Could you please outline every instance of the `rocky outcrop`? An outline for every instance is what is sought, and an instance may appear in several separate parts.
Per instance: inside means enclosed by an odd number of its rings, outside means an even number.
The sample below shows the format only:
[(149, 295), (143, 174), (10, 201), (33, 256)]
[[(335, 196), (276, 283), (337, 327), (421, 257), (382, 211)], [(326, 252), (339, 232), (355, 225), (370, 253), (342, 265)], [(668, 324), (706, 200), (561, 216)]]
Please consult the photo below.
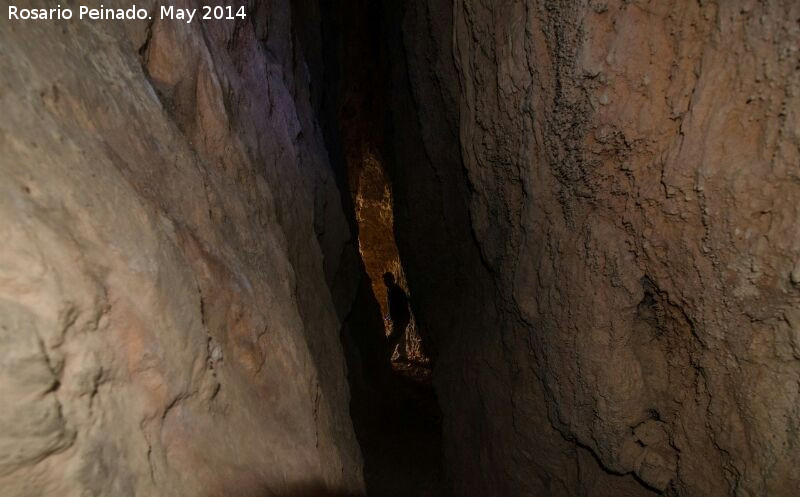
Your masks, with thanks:
[(445, 466), (456, 495), (569, 495), (792, 496), (800, 486), (798, 421), (800, 401), (799, 281), (800, 157), (798, 41), (800, 11), (796, 2), (601, 2), (432, 0), (411, 5), (396, 1), (385, 16), (404, 19), (389, 37), (397, 71), (408, 78), (391, 92), (392, 147), (396, 234), (419, 321), (438, 341), (437, 390), (444, 415)]
[[(462, 0), (317, 2), (246, 0), (244, 19), (205, 22), (56, 20), (0, 22), (0, 345), (0, 496), (363, 495), (362, 463), (349, 414), (347, 376), (355, 386), (354, 418), (362, 420), (361, 441), (384, 465), (370, 472), (374, 488), (386, 488), (382, 469), (396, 469), (383, 443), (386, 419), (407, 421), (422, 412), (414, 409), (380, 419), (375, 392), (391, 384), (379, 306), (364, 270), (380, 274), (388, 261), (404, 268), (416, 322), (438, 354), (434, 381), (442, 416), (445, 486), (457, 496), (795, 496), (800, 482), (800, 246), (800, 69), (800, 5), (789, 0), (710, 2), (662, 1)], [(425, 397), (431, 444), (412, 444), (437, 471), (438, 415), (432, 394)], [(360, 260), (352, 235), (360, 220), (375, 259)], [(160, 3), (146, 0), (136, 5), (151, 11)], [(399, 258), (390, 245), (392, 219)]]
[[(235, 496), (359, 494), (363, 489), (360, 457), (347, 409), (349, 397), (338, 331), (357, 288), (356, 256), (312, 105), (309, 70), (304, 53), (294, 44), (290, 2), (247, 2), (245, 20), (200, 22), (152, 21), (0, 23), (0, 99), (4, 113), (0, 119), (0, 226), (3, 242), (0, 252), (0, 495), (7, 496), (150, 495)], [(136, 4), (152, 10), (153, 1)]]

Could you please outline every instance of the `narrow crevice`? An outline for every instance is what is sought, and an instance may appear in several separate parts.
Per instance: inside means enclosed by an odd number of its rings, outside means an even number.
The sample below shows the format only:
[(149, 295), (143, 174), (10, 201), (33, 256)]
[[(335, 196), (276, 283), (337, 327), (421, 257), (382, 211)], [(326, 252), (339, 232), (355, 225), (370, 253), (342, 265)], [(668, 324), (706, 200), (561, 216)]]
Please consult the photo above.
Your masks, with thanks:
[[(341, 193), (343, 208), (353, 233), (360, 277), (354, 303), (343, 323), (342, 340), (347, 358), (352, 399), (350, 409), (364, 459), (364, 474), (368, 495), (377, 497), (395, 495), (441, 495), (441, 415), (431, 381), (431, 347), (423, 344), (422, 333), (413, 317), (407, 329), (405, 342), (398, 345), (393, 341), (384, 275), (389, 271), (407, 295), (413, 310), (416, 296), (410, 290), (395, 239), (393, 191), (384, 163), (390, 84), (390, 66), (387, 57), (388, 43), (384, 26), (385, 7), (382, 2), (361, 1), (320, 2), (318, 14), (325, 19), (318, 34), (309, 34), (305, 27), (299, 29), (305, 43), (321, 43), (321, 54), (310, 58), (322, 61), (323, 67), (312, 69), (323, 85), (316, 99), (328, 151)], [(305, 1), (296, 14), (308, 15), (315, 8)]]
[(104, 7), (86, 19), (71, 0), (51, 9), (8, 8), (8, 19), (0, 20), (0, 388), (0, 494), (4, 497), (51, 495), (298, 497), (652, 497), (795, 497), (800, 484), (796, 455), (800, 442), (800, 269), (798, 145), (800, 2), (788, 0), (724, 2), (593, 0), (253, 0), (146, 2), (144, 8)]

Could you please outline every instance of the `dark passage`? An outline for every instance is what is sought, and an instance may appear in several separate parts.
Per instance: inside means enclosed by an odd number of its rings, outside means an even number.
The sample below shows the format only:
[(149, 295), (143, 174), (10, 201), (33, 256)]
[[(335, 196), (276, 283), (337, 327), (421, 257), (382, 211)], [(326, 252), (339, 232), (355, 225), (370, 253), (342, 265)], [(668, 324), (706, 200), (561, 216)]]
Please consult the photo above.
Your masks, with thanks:
[[(361, 274), (357, 298), (343, 325), (342, 340), (347, 357), (351, 395), (351, 414), (364, 459), (364, 474), (368, 495), (374, 497), (443, 495), (441, 435), (441, 415), (432, 383), (432, 345), (423, 333), (414, 317), (415, 297), (410, 291), (394, 234), (393, 190), (386, 165), (390, 130), (389, 100), (392, 66), (385, 19), (389, 12), (389, 3), (363, 0), (347, 1), (302, 0), (294, 10), (295, 24), (304, 28), (298, 35), (299, 41), (309, 46), (322, 47), (316, 67), (312, 67), (312, 80), (324, 82), (324, 88), (318, 88), (317, 104), (331, 160), (342, 196), (343, 208), (349, 219), (360, 258), (357, 269)], [(395, 290), (405, 294), (409, 304), (409, 316), (401, 317), (390, 311), (384, 274), (393, 274)], [(399, 328), (406, 329), (402, 341), (391, 333)], [(308, 26), (307, 19), (325, 19), (320, 25)]]
[(800, 491), (800, 175), (800, 0), (682, 1), (582, 0), (198, 0), (136, 2), (148, 15), (129, 20), (121, 0), (103, 9), (112, 19), (60, 16), (79, 2), (63, 2), (56, 20), (43, 8), (0, 23), (0, 497), (416, 497), (798, 497)]
[(381, 384), (376, 388), (354, 389), (351, 410), (356, 431), (363, 452), (367, 490), (369, 496), (433, 496), (442, 495), (441, 473), (441, 452), (440, 415), (433, 389), (429, 381), (429, 369), (413, 366), (404, 366), (401, 370), (392, 375), (389, 382)]

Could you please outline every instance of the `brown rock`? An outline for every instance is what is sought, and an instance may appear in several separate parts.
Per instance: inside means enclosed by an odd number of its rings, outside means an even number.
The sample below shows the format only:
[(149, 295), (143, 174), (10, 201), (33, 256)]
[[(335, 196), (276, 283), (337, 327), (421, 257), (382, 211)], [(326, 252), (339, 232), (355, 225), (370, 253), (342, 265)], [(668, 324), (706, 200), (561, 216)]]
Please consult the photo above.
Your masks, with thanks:
[(671, 496), (793, 496), (800, 487), (798, 420), (800, 365), (796, 356), (794, 312), (800, 305), (794, 274), (800, 252), (798, 158), (800, 78), (797, 70), (798, 6), (796, 2), (486, 2), (433, 0), (395, 9), (404, 22), (393, 43), (409, 85), (395, 89), (392, 100), (395, 208), (395, 231), (412, 293), (425, 296), (416, 313), (442, 346), (436, 383), (444, 415), (445, 464), (457, 495), (650, 495), (653, 488)]
[[(326, 274), (336, 275), (350, 235), (308, 94), (302, 52), (292, 50), (290, 3), (246, 4), (248, 18), (231, 22), (33, 22), (0, 24), (0, 99), (3, 111), (0, 121), (0, 229), (4, 238), (0, 253), (0, 496), (237, 495), (358, 494), (363, 491), (360, 456), (348, 412), (349, 396), (339, 336), (341, 310), (334, 305)], [(357, 275), (338, 289), (341, 306), (351, 303), (357, 280)], [(315, 219), (325, 219), (325, 233), (315, 231)]]

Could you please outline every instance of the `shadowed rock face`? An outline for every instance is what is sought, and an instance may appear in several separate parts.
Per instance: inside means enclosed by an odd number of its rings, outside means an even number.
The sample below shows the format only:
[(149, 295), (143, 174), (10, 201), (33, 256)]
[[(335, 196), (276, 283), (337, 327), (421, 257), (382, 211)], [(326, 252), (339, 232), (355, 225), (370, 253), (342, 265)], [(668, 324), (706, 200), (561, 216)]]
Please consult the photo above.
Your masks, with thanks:
[(0, 344), (0, 496), (267, 495), (354, 495), (362, 493), (361, 460), (347, 408), (349, 396), (339, 337), (340, 319), (353, 297), (358, 279), (348, 226), (311, 104), (309, 78), (303, 53), (293, 46), (290, 2), (244, 2), (249, 17), (232, 22), (66, 22), (0, 23), (0, 172)]
[[(793, 497), (800, 487), (800, 68), (800, 4), (790, 0), (704, 2), (399, 0), (338, 2), (246, 0), (246, 19), (217, 22), (0, 21), (0, 497), (363, 495), (362, 458), (351, 426), (347, 377), (357, 386), (354, 416), (377, 434), (383, 433), (372, 395), (389, 374), (379, 310), (354, 242), (359, 209), (373, 202), (371, 248), (390, 237), (390, 218), (410, 292), (415, 319), (436, 345), (435, 396), (425, 394), (434, 444), (412, 444), (434, 468), (428, 488), (447, 488), (455, 496)], [(438, 398), (441, 407), (445, 482), (437, 483)], [(381, 170), (352, 169), (367, 151)], [(380, 437), (373, 437), (368, 450), (381, 453)], [(414, 422), (414, 410), (394, 413)]]
[(403, 19), (389, 36), (396, 81), (407, 81), (392, 91), (392, 149), (396, 236), (421, 325), (435, 334), (441, 352), (435, 381), (444, 416), (445, 464), (456, 495), (640, 495), (725, 496), (796, 495), (799, 485), (800, 358), (798, 340), (800, 221), (800, 141), (798, 47), (800, 7), (796, 2), (583, 2), (432, 0), (391, 6), (385, 18)]

